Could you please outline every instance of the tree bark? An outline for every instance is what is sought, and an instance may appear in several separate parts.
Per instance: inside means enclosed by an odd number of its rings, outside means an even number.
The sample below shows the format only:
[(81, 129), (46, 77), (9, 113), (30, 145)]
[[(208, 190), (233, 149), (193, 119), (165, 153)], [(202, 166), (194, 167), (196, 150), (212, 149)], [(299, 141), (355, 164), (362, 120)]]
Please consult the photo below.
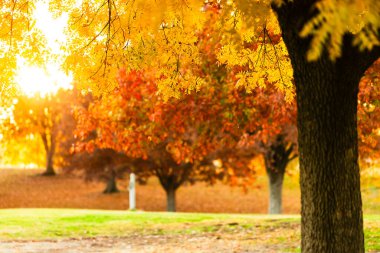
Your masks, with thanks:
[(108, 179), (106, 187), (104, 191), (103, 192), (104, 194), (108, 194), (117, 193), (119, 192), (119, 190), (117, 186), (117, 182), (115, 176), (113, 176)]
[(291, 159), (290, 159), (293, 149), (293, 145), (287, 148), (287, 144), (282, 135), (277, 135), (272, 143), (267, 147), (265, 149), (264, 157), (267, 176), (268, 176), (269, 190), (269, 203), (268, 214), (282, 214), (282, 193), (283, 183), (286, 167)]
[(176, 212), (176, 189), (174, 187), (170, 187), (166, 189), (165, 188), (167, 199), (167, 211), (170, 212)]
[(187, 181), (192, 170), (194, 165), (189, 163), (182, 164), (178, 165), (173, 159), (170, 166), (175, 169), (174, 173), (168, 168), (165, 169), (156, 167), (155, 171), (161, 185), (164, 189), (166, 193), (167, 199), (167, 212), (176, 212), (176, 191), (183, 183)]
[(284, 4), (280, 9), (276, 9), (283, 36), (284, 41), (288, 49), (294, 71), (297, 99), (298, 117), (297, 121), (298, 131), (300, 166), (301, 204), (302, 202), (301, 241), (302, 252), (354, 252), (364, 252), (363, 220), (358, 159), (357, 114), (357, 102), (358, 84), (364, 72), (379, 56), (378, 51), (373, 53), (359, 52), (357, 48), (352, 47), (352, 39), (350, 35), (343, 37), (342, 56), (333, 63), (325, 50), (318, 61), (310, 62), (306, 61), (306, 53), (310, 44), (310, 38), (302, 39), (298, 35), (303, 25), (313, 14), (311, 7), (314, 1), (296, 1)]
[(300, 162), (300, 174), (302, 213), (302, 252), (364, 252), (364, 247), (362, 206), (358, 160), (357, 119), (357, 98), (359, 78), (354, 76), (348, 72), (331, 71), (335, 64), (328, 63), (329, 59), (322, 59), (316, 64), (305, 63), (303, 68), (296, 63), (298, 70), (295, 79), (297, 84), (298, 123)]
[(56, 175), (54, 168), (54, 161), (53, 157), (54, 155), (49, 152), (47, 155), (46, 161), (47, 159), (46, 165), (46, 169), (44, 173), (42, 174), (45, 176), (52, 176)]
[(174, 175), (169, 175), (165, 173), (162, 173), (165, 171), (157, 169), (156, 172), (161, 185), (165, 191), (167, 199), (167, 211), (170, 212), (176, 212), (176, 190), (180, 187), (181, 183), (177, 182), (178, 178)]
[(54, 165), (55, 145), (55, 141), (53, 136), (50, 136), (50, 144), (49, 142), (46, 133), (42, 133), (41, 136), (44, 146), (46, 154), (46, 168), (45, 172), (42, 173), (43, 176), (55, 176), (56, 174), (55, 170), (54, 169)]
[(271, 214), (281, 214), (282, 212), (282, 192), (284, 175), (285, 173), (285, 169), (276, 170), (266, 167), (269, 185), (269, 204), (268, 213)]

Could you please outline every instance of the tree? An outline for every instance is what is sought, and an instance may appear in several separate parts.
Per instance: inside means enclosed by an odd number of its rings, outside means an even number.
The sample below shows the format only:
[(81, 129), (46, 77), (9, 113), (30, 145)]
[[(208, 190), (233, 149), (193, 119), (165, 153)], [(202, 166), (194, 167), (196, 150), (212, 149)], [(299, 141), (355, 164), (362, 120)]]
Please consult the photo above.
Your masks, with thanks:
[[(232, 125), (229, 114), (225, 114), (223, 107), (217, 102), (221, 100), (222, 92), (216, 93), (212, 96), (207, 92), (200, 92), (200, 94), (190, 94), (180, 99), (175, 99), (165, 102), (157, 94), (156, 84), (146, 70), (145, 73), (133, 71), (128, 73), (121, 69), (119, 77), (120, 87), (112, 94), (97, 101), (86, 110), (79, 110), (79, 126), (78, 133), (84, 145), (78, 144), (78, 151), (86, 149), (91, 152), (97, 149), (113, 149), (119, 152), (123, 152), (128, 159), (121, 166), (128, 168), (142, 178), (156, 176), (167, 195), (167, 211), (176, 211), (176, 190), (186, 182), (206, 181), (212, 183), (219, 179), (223, 179), (228, 177), (236, 179), (239, 175), (244, 176), (246, 181), (253, 180), (252, 168), (246, 166), (252, 156), (249, 150), (237, 147), (239, 139), (234, 140), (234, 133), (230, 133), (228, 128)], [(214, 160), (223, 159), (223, 167), (215, 167)], [(89, 140), (89, 135), (96, 132), (96, 138)], [(236, 157), (243, 158), (238, 163)], [(226, 88), (221, 85), (220, 89)], [(217, 126), (225, 126), (221, 128)]]
[[(75, 86), (71, 93), (70, 106), (72, 109), (62, 115), (60, 127), (60, 140), (57, 146), (56, 156), (57, 156), (56, 164), (66, 173), (80, 174), (84, 177), (86, 181), (98, 180), (107, 183), (103, 193), (110, 194), (119, 192), (117, 185), (117, 179), (122, 178), (126, 170), (125, 166), (120, 166), (121, 163), (126, 162), (125, 156), (111, 149), (97, 149), (90, 153), (86, 152), (75, 152), (78, 151), (75, 147), (77, 142), (75, 132), (78, 125), (75, 113), (78, 108), (88, 109), (90, 103), (94, 101), (94, 98), (89, 94), (81, 93)], [(88, 141), (93, 140), (96, 136), (95, 132), (94, 134), (89, 134)]]
[[(213, 27), (206, 26), (197, 32), (198, 41), (195, 47), (202, 53), (202, 59), (196, 68), (185, 65), (177, 66), (182, 75), (195, 76), (208, 81), (208, 85), (196, 94), (190, 94), (178, 100), (174, 99), (164, 100), (157, 93), (158, 81), (171, 78), (167, 76), (158, 79), (156, 71), (144, 70), (145, 74), (140, 71), (131, 71), (121, 70), (118, 77), (119, 86), (112, 95), (105, 97), (93, 104), (89, 110), (82, 111), (81, 117), (82, 139), (86, 139), (89, 132), (97, 130), (97, 139), (87, 144), (87, 149), (102, 148), (110, 148), (123, 152), (131, 159), (144, 159), (146, 168), (136, 168), (135, 173), (146, 176), (157, 176), (167, 195), (168, 210), (175, 211), (175, 192), (185, 182), (193, 182), (201, 180), (213, 183), (217, 179), (229, 177), (235, 179), (230, 182), (236, 184), (236, 177), (244, 175), (248, 183), (253, 177), (251, 168), (242, 168), (252, 156), (252, 151), (237, 147), (243, 129), (234, 129), (234, 124), (238, 119), (235, 112), (229, 109), (234, 102), (233, 108), (238, 108), (242, 98), (237, 95), (235, 89), (230, 86), (225, 67), (216, 65), (217, 60), (215, 50), (219, 45), (217, 35), (211, 40), (210, 35)], [(216, 170), (213, 161), (223, 158), (223, 167)], [(235, 161), (237, 156), (244, 158), (239, 162)], [(253, 125), (255, 120), (246, 120)], [(245, 108), (247, 114), (251, 109)], [(211, 20), (214, 12), (211, 12)], [(240, 167), (240, 171), (235, 170)]]
[(257, 106), (262, 109), (257, 111), (259, 114), (255, 117), (260, 120), (261, 128), (256, 132), (250, 134), (249, 138), (255, 150), (263, 155), (265, 164), (266, 173), (268, 178), (269, 192), (269, 203), (268, 214), (282, 214), (282, 195), (283, 181), (285, 174), (287, 165), (298, 156), (297, 143), (296, 114), (296, 107), (295, 103), (287, 103), (283, 97), (281, 92), (269, 88), (254, 95)]
[(14, 129), (13, 134), (17, 136), (26, 136), (31, 134), (39, 136), (45, 149), (46, 165), (46, 171), (41, 175), (52, 176), (56, 174), (54, 167), (54, 159), (56, 154), (57, 144), (58, 142), (63, 141), (62, 130), (63, 129), (62, 125), (63, 123), (62, 118), (64, 114), (70, 112), (70, 91), (65, 91), (61, 90), (57, 94), (44, 97), (28, 97), (24, 95), (19, 95), (13, 110), (10, 123), (12, 124)]
[[(297, 143), (295, 129), (295, 104), (285, 103), (283, 99), (276, 99), (273, 95), (282, 96), (269, 88), (258, 92), (253, 92), (252, 94), (257, 102), (256, 106), (263, 109), (259, 110), (260, 114), (254, 117), (261, 119), (260, 125), (269, 130), (264, 133), (264, 137), (261, 132), (254, 132), (249, 141), (254, 142), (252, 145), (262, 153), (265, 159), (266, 170), (270, 184), (270, 199), (269, 213), (280, 213), (281, 207), (281, 187), (286, 165), (290, 159), (296, 158), (297, 150)], [(378, 130), (380, 121), (378, 111), (379, 89), (378, 85), (379, 75), (379, 65), (380, 61), (378, 59), (372, 67), (367, 70), (365, 75), (360, 82), (360, 89), (358, 99), (358, 115), (359, 149), (360, 159), (363, 165), (367, 162), (373, 163), (378, 158), (379, 142)], [(273, 107), (269, 111), (267, 106)]]
[[(294, 82), (296, 86), (301, 179), (302, 211), (302, 251), (307, 252), (364, 252), (364, 244), (358, 158), (357, 117), (357, 100), (358, 84), (365, 70), (379, 57), (378, 36), (376, 35), (379, 25), (379, 21), (369, 20), (372, 15), (378, 17), (379, 5), (369, 1), (362, 6), (354, 6), (344, 1), (282, 1), (280, 5), (273, 4), (282, 32), (282, 36), (287, 48), (294, 72)], [(343, 15), (340, 8), (352, 10), (353, 16), (364, 6), (368, 12), (361, 20), (366, 24), (354, 34), (349, 33), (358, 20), (350, 19)], [(367, 47), (373, 51), (362, 50)], [(369, 36), (371, 41), (364, 41)], [(256, 79), (251, 83), (256, 86)], [(325, 43), (328, 37), (330, 41)], [(235, 54), (231, 61), (235, 60)], [(360, 49), (353, 44), (359, 45)]]
[[(261, 77), (259, 87), (249, 87), (250, 77), (246, 77), (249, 71), (249, 67), (243, 64), (227, 70), (228, 77), (225, 84), (231, 89), (225, 112), (234, 115), (234, 125), (239, 127), (236, 132), (236, 136), (241, 135), (240, 144), (248, 148), (252, 149), (252, 153), (264, 155), (266, 170), (270, 192), (269, 197), (269, 213), (277, 214), (281, 213), (282, 199), (282, 184), (286, 166), (291, 160), (295, 158), (297, 149), (297, 135), (295, 123), (296, 111), (295, 103), (290, 100), (292, 96), (292, 89), (287, 90), (284, 94), (282, 85), (277, 85), (278, 79), (265, 76)], [(216, 23), (224, 15), (222, 6), (216, 2), (204, 5), (205, 13), (211, 13), (210, 21), (205, 24), (205, 37), (199, 37), (199, 45), (205, 44), (198, 50), (208, 59), (201, 58), (203, 62), (207, 62), (210, 64), (217, 64), (218, 58), (224, 58), (223, 48), (221, 42), (226, 34), (216, 32), (221, 28), (211, 24)], [(264, 58), (275, 57), (280, 57), (280, 54), (275, 47), (281, 47), (280, 42), (281, 42), (279, 33), (265, 26), (260, 33), (262, 40), (255, 40), (247, 41), (243, 46), (242, 50), (251, 50), (263, 47), (264, 54), (261, 64), (270, 67), (273, 61)], [(272, 43), (269, 48), (265, 46), (265, 41)], [(238, 62), (252, 61), (240, 58)], [(260, 61), (259, 56), (255, 61)], [(275, 67), (273, 71), (278, 71)], [(216, 45), (211, 41), (215, 41)]]
[[(297, 143), (295, 129), (295, 104), (284, 103), (284, 99), (276, 99), (273, 95), (282, 96), (269, 88), (258, 93), (254, 91), (252, 94), (257, 102), (257, 107), (262, 108), (259, 115), (255, 117), (260, 119), (262, 127), (269, 130), (264, 132), (264, 136), (261, 132), (254, 133), (249, 140), (255, 143), (251, 144), (263, 154), (265, 161), (266, 170), (270, 185), (270, 198), (269, 213), (281, 213), (281, 191), (282, 183), (286, 166), (289, 161), (296, 157), (297, 153)], [(379, 90), (377, 85), (379, 76), (379, 59), (372, 67), (368, 69), (365, 75), (360, 82), (360, 90), (358, 100), (358, 119), (359, 141), (359, 148), (360, 160), (363, 162), (376, 160), (378, 156), (379, 142), (378, 130), (380, 121), (378, 111)], [(267, 106), (273, 107), (269, 111)]]
[(128, 172), (128, 167), (124, 165), (129, 162), (123, 154), (111, 149), (95, 149), (92, 153), (84, 152), (79, 152), (73, 153), (69, 156), (66, 156), (66, 160), (63, 169), (64, 172), (69, 173), (83, 173), (85, 180), (91, 181), (96, 180), (105, 182), (106, 186), (103, 192), (105, 194), (109, 194), (118, 193), (119, 189), (117, 185), (117, 179), (122, 179), (125, 173)]
[(351, 34), (342, 35), (341, 57), (332, 62), (329, 54), (324, 50), (318, 59), (312, 62), (308, 61), (306, 57), (311, 40), (309, 36), (305, 39), (299, 36), (302, 28), (315, 14), (309, 11), (314, 5), (314, 1), (296, 1), (285, 4), (276, 10), (283, 35), (292, 62), (297, 94), (299, 146), (300, 156), (300, 176), (302, 200), (302, 252), (364, 252), (364, 244), (362, 206), (358, 160), (357, 111), (357, 98), (359, 82), (364, 72), (380, 55), (379, 48), (375, 48), (371, 52), (361, 51), (352, 45), (354, 38)]

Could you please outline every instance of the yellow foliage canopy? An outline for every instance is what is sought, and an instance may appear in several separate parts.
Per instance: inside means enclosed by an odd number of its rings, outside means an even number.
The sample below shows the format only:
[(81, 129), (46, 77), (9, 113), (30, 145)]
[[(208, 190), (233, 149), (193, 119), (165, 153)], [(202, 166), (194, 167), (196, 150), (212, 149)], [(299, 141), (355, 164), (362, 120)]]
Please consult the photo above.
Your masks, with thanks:
[[(293, 98), (292, 71), (290, 61), (284, 44), (281, 39), (271, 41), (275, 37), (281, 34), (276, 18), (271, 9), (272, 5), (290, 4), (284, 0), (231, 0), (221, 1), (169, 0), (161, 1), (133, 0), (51, 0), (50, 5), (51, 11), (57, 15), (64, 12), (69, 14), (69, 23), (66, 31), (69, 39), (64, 49), (66, 58), (65, 69), (73, 71), (75, 80), (85, 88), (94, 91), (111, 91), (116, 84), (115, 76), (118, 69), (124, 66), (129, 69), (155, 69), (160, 80), (159, 85), (160, 90), (165, 97), (178, 97), (181, 93), (199, 89), (206, 81), (195, 74), (200, 63), (201, 53), (197, 46), (197, 34), (206, 26), (215, 26), (214, 31), (221, 34), (219, 58), (220, 64), (226, 64), (232, 68), (237, 66), (243, 67), (236, 85), (245, 87), (249, 91), (258, 86), (264, 86), (269, 82), (284, 91), (289, 99)], [(347, 33), (355, 34), (354, 43), (362, 50), (370, 50), (375, 46), (380, 45), (379, 35), (380, 25), (380, 0), (320, 0), (315, 3), (316, 15), (305, 24), (299, 36), (313, 36), (307, 58), (315, 61), (326, 47), (332, 60), (340, 56), (343, 36)], [(34, 21), (31, 14), (35, 1), (2, 1), (0, 11), (3, 17), (0, 21), (0, 62), (2, 71), (0, 78), (2, 84), (9, 83), (16, 67), (16, 56), (20, 55), (38, 62), (49, 54), (45, 51), (43, 35), (38, 29), (34, 29)], [(219, 10), (211, 15), (217, 15), (217, 19), (210, 17), (209, 6), (218, 6)]]

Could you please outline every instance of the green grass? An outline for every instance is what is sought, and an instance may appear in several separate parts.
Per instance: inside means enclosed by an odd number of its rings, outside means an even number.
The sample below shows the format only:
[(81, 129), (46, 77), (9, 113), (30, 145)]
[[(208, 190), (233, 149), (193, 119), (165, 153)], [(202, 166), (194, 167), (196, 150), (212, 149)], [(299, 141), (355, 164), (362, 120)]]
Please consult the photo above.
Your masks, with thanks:
[(370, 249), (372, 251), (376, 252), (380, 252), (380, 215), (367, 215), (369, 216), (365, 216), (365, 229), (366, 249)]
[[(244, 215), (209, 214), (142, 212), (112, 211), (84, 210), (72, 209), (6, 209), (0, 211), (0, 239), (4, 240), (11, 239), (33, 239), (33, 240), (46, 239), (91, 236), (125, 236), (136, 233), (149, 234), (153, 234), (157, 231), (165, 231), (165, 233), (173, 233), (201, 231), (205, 230), (205, 227), (211, 227), (226, 224), (255, 224), (269, 218), (269, 216), (261, 215), (256, 216)], [(287, 220), (298, 222), (298, 216), (285, 216)]]
[[(299, 239), (300, 235), (299, 228), (300, 219), (298, 215), (288, 216), (248, 215), (222, 214), (167, 213), (86, 210), (70, 209), (5, 209), (0, 211), (0, 240), (38, 240), (108, 236), (117, 237), (143, 235), (154, 235), (199, 234), (216, 233), (233, 236), (238, 233), (237, 240), (248, 240), (255, 235), (257, 243), (282, 244), (288, 252), (299, 252)], [(365, 220), (366, 250), (371, 251), (380, 251), (380, 215), (367, 215)]]

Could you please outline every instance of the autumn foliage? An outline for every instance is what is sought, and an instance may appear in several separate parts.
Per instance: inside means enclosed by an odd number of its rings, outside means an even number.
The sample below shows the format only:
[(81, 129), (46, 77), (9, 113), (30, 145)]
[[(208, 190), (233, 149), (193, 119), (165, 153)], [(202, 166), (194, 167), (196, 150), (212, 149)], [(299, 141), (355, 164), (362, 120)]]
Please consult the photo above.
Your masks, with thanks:
[[(175, 192), (184, 182), (225, 180), (235, 185), (241, 179), (243, 185), (251, 182), (253, 169), (247, 166), (253, 155), (260, 152), (265, 156), (268, 173), (280, 171), (275, 187), (281, 186), (286, 164), (296, 156), (299, 149), (302, 202), (302, 250), (306, 252), (364, 252), (364, 238), (358, 155), (358, 136), (363, 157), (375, 157), (371, 151), (378, 148), (377, 88), (374, 84), (378, 70), (377, 65), (373, 66), (362, 81), (358, 107), (359, 81), (365, 70), (380, 57), (380, 5), (378, 0), (329, 0), (191, 1), (132, 1), (118, 0), (96, 1), (57, 0), (49, 2), (51, 11), (58, 16), (63, 13), (68, 15), (67, 43), (61, 47), (66, 72), (71, 71), (80, 88), (96, 97), (88, 106), (76, 105), (78, 141), (72, 151), (95, 153), (111, 150), (125, 159), (116, 166), (138, 173), (142, 177), (157, 176), (167, 194), (169, 210), (175, 210)], [(36, 28), (30, 10), (35, 7), (35, 1), (5, 1), (0, 11), (5, 16), (0, 22), (0, 54), (3, 73), (0, 77), (1, 90), (10, 90), (10, 80), (17, 68), (17, 59), (21, 57), (40, 64), (51, 56), (41, 31)], [(295, 103), (291, 102), (295, 96), (297, 100), (299, 144), (295, 143), (296, 132), (294, 127)], [(54, 139), (42, 134), (44, 143), (54, 147)], [(55, 133), (54, 126), (48, 132)], [(357, 127), (359, 117), (359, 134)]]
[(372, 164), (378, 159), (378, 153), (380, 146), (379, 130), (380, 126), (380, 109), (379, 105), (380, 99), (380, 89), (379, 85), (380, 75), (380, 58), (367, 70), (360, 83), (358, 99), (358, 130), (360, 154), (362, 159)]
[(55, 175), (54, 167), (58, 161), (57, 153), (64, 153), (62, 144), (68, 139), (72, 138), (72, 133), (65, 131), (71, 122), (68, 120), (71, 116), (71, 104), (73, 101), (72, 91), (59, 90), (56, 94), (43, 97), (44, 96), (37, 96), (31, 97), (21, 94), (13, 99), (12, 112), (5, 125), (8, 129), (5, 137), (9, 139), (13, 138), (20, 139), (32, 136), (40, 141), (44, 147), (45, 155), (46, 170), (43, 175)]
[[(120, 85), (114, 93), (92, 104), (88, 110), (78, 110), (79, 121), (83, 123), (78, 131), (82, 140), (88, 139), (90, 134), (96, 133), (96, 137), (83, 144), (79, 144), (78, 149), (83, 148), (92, 153), (96, 148), (104, 149), (109, 148), (125, 154), (131, 160), (126, 162), (127, 166), (140, 176), (157, 176), (168, 194), (173, 194), (178, 187), (184, 183), (205, 180), (213, 183), (217, 179), (236, 176), (234, 171), (231, 167), (239, 166), (243, 169), (249, 160), (232, 163), (228, 161), (237, 155), (237, 143), (233, 138), (233, 133), (229, 130), (228, 115), (223, 113), (223, 107), (214, 101), (220, 100), (218, 96), (190, 94), (179, 100), (172, 99), (166, 102), (157, 94), (156, 84), (149, 74), (133, 71), (128, 74), (122, 69), (118, 78)], [(214, 166), (215, 161), (221, 158), (225, 159), (225, 164), (230, 166)], [(243, 154), (248, 151), (240, 149)], [(236, 172), (242, 174), (241, 170)]]

